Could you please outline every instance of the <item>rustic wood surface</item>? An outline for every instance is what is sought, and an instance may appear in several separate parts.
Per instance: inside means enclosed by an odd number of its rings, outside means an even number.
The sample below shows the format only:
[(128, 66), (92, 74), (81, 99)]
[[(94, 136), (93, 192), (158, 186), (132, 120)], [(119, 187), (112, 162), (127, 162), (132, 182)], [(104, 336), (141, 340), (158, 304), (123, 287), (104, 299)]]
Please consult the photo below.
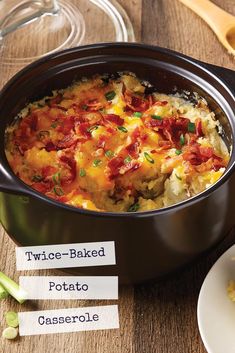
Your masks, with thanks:
[[(92, 331), (94, 332), (64, 334), (24, 337), (12, 342), (0, 338), (0, 352), (19, 353), (27, 352), (32, 353), (76, 353), (206, 353), (198, 331), (196, 311), (199, 291), (203, 281), (208, 271), (217, 258), (230, 246), (234, 243), (235, 232), (231, 231), (222, 244), (179, 275), (167, 279), (159, 283), (121, 288), (118, 302), (120, 314), (120, 330)], [(170, 48), (204, 61), (230, 68), (235, 70), (235, 59), (228, 55), (206, 24), (177, 0), (119, 0), (127, 11), (135, 27), (136, 36), (138, 41)], [(35, 310), (82, 306), (98, 304), (94, 301), (84, 302), (70, 301), (31, 301), (20, 307), (12, 298), (0, 302), (0, 332), (5, 326), (3, 315), (8, 310)], [(20, 273), (16, 272), (15, 261), (14, 244), (1, 228), (0, 233), (0, 269), (17, 280)], [(17, 71), (19, 67), (3, 68), (0, 61), (0, 86)], [(218, 5), (235, 15), (234, 0), (212, 0)], [(29, 274), (59, 274), (55, 271), (39, 271)], [(93, 19), (95, 28), (103, 18), (98, 16)], [(87, 38), (87, 42), (96, 41), (96, 38)], [(102, 38), (105, 38), (105, 26), (103, 30)], [(117, 303), (105, 301), (101, 303)], [(87, 9), (89, 13), (89, 4)]]

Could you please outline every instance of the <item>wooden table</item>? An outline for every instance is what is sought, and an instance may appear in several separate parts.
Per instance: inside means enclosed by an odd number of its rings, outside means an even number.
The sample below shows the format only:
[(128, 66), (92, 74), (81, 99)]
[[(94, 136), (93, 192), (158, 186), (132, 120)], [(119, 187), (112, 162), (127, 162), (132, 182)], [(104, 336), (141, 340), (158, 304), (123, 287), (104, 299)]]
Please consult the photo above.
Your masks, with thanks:
[[(206, 352), (198, 332), (196, 312), (198, 295), (202, 283), (208, 271), (217, 258), (230, 246), (234, 243), (235, 232), (231, 231), (222, 244), (189, 268), (185, 270), (179, 275), (155, 284), (121, 288), (118, 302), (120, 314), (120, 330), (112, 330), (65, 334), (24, 337), (12, 342), (0, 338), (0, 352), (19, 353), (25, 352), (32, 353), (76, 353), (202, 353)], [(194, 14), (176, 0), (124, 0), (120, 1), (129, 14), (135, 28), (136, 36), (138, 41), (170, 48), (204, 61), (230, 68), (235, 70), (235, 59), (228, 55), (209, 28)], [(3, 313), (9, 310), (35, 310), (72, 307), (101, 304), (100, 302), (91, 301), (87, 302), (67, 301), (31, 301), (20, 307), (12, 298), (0, 302), (0, 330), (2, 331), (5, 325), (3, 318)], [(19, 275), (16, 271), (15, 262), (14, 244), (1, 228), (0, 245), (1, 252), (0, 259), (0, 269), (17, 280)], [(214, 0), (214, 2), (235, 15), (234, 0)], [(16, 70), (16, 66), (1, 72), (1, 86)], [(59, 274), (54, 271), (39, 271), (29, 274)], [(102, 304), (117, 303), (107, 301)], [(98, 22), (103, 18), (97, 18)]]

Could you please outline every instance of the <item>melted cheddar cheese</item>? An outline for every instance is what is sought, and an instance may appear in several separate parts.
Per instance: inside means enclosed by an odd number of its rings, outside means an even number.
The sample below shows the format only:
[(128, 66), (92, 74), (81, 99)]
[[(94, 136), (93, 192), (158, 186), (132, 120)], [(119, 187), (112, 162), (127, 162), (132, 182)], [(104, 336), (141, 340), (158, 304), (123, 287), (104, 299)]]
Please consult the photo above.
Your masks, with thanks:
[(73, 206), (97, 211), (132, 212), (149, 210), (169, 206), (193, 196), (209, 187), (221, 177), (229, 160), (228, 150), (218, 132), (220, 128), (219, 124), (203, 99), (198, 99), (196, 104), (175, 95), (167, 95), (154, 92), (154, 88), (147, 83), (143, 83), (132, 74), (98, 76), (77, 82), (66, 89), (54, 92), (52, 96), (30, 104), (22, 111), (16, 122), (6, 129), (6, 154), (11, 167), (17, 176), (34, 189), (56, 200)]

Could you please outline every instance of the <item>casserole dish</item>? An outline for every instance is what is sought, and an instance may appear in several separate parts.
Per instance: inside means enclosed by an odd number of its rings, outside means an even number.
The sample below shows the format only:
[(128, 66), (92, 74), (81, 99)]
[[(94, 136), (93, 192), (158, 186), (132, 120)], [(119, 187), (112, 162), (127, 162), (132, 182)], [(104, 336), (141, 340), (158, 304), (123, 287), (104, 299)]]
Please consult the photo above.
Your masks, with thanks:
[[(117, 265), (113, 266), (85, 268), (72, 271), (86, 275), (118, 275), (121, 283), (135, 283), (156, 278), (170, 273), (191, 261), (222, 239), (234, 224), (233, 217), (235, 206), (234, 192), (235, 188), (235, 178), (234, 174), (235, 162), (234, 140), (235, 132), (235, 73), (231, 70), (225, 69), (202, 63), (170, 50), (141, 44), (105, 43), (76, 48), (53, 54), (31, 64), (15, 75), (3, 89), (0, 95), (0, 111), (2, 123), (0, 129), (0, 198), (1, 202), (0, 217), (2, 225), (19, 245), (33, 245), (106, 241), (115, 241)], [(231, 152), (230, 162), (222, 178), (208, 189), (192, 198), (172, 206), (157, 210), (133, 213), (117, 213), (99, 212), (79, 209), (60, 203), (48, 198), (27, 186), (13, 173), (6, 159), (4, 151), (4, 135), (6, 127), (27, 103), (34, 101), (50, 94), (52, 90), (67, 87), (74, 79), (101, 73), (114, 73), (120, 71), (132, 71), (140, 78), (151, 82), (159, 92), (170, 93), (183, 91), (196, 92), (205, 98), (222, 126), (224, 140)]]

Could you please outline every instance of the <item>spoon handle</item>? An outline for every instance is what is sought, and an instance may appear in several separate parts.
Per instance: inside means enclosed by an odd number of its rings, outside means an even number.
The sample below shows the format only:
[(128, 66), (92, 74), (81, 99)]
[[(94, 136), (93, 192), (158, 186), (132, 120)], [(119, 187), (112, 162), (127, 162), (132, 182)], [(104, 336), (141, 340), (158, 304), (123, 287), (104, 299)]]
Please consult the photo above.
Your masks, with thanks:
[[(36, 2), (36, 1), (31, 0), (21, 3), (12, 9), (0, 22), (0, 41), (4, 37), (10, 33), (40, 17), (46, 14), (50, 14), (51, 15), (55, 14), (59, 11), (59, 7), (56, 0), (45, 0)], [(24, 16), (24, 11), (26, 13)]]
[(228, 29), (231, 25), (232, 23), (235, 24), (235, 17), (225, 11), (210, 1), (208, 0), (178, 0), (180, 1), (189, 8), (202, 18), (211, 28), (217, 35), (219, 31), (221, 33), (226, 33)]

